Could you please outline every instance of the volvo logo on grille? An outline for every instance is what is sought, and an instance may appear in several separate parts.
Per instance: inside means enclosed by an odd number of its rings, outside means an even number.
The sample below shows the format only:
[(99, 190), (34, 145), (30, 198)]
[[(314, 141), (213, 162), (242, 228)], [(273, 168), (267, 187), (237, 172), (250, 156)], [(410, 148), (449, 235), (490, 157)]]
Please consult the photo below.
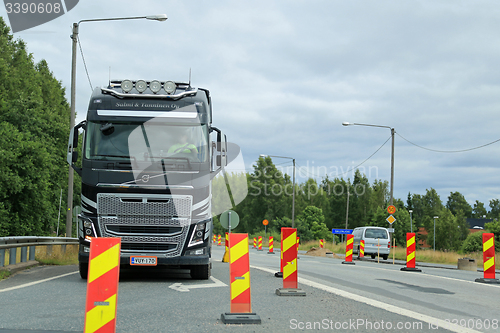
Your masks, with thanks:
[(141, 180), (145, 183), (146, 183), (150, 180), (150, 176), (148, 175), (143, 175), (141, 178)]

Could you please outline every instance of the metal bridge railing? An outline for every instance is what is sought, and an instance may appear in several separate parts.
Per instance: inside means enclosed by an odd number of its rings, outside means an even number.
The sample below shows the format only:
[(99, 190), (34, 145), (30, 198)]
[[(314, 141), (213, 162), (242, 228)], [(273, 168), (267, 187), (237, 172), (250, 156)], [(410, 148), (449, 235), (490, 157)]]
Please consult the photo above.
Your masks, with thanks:
[[(13, 265), (17, 263), (17, 249), (21, 248), (21, 262), (26, 262), (29, 260), (35, 260), (35, 250), (36, 246), (61, 245), (63, 246), (68, 245), (78, 245), (78, 238), (62, 237), (52, 237), (30, 236), (18, 236), (14, 237), (0, 237), (0, 268), (5, 266), (5, 249), (10, 249), (9, 254), (9, 265)], [(29, 248), (29, 258), (28, 255), (28, 246)]]

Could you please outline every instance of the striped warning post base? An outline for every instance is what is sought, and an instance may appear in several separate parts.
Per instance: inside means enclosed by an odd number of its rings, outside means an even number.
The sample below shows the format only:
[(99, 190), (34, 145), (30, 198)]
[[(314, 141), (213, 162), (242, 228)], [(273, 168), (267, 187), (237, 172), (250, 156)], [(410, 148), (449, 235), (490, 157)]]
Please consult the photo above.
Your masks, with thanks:
[(120, 256), (121, 238), (92, 238), (90, 249), (89, 266), (87, 286), (84, 333), (99, 332), (116, 332), (116, 310), (120, 261)]
[(232, 233), (229, 236), (229, 248), (230, 292), (230, 313), (225, 313), (221, 315), (222, 322), (226, 324), (261, 324), (261, 318), (251, 311), (250, 271), (249, 257), (248, 234)]
[(496, 283), (494, 284), (500, 283), (500, 280), (495, 278), (495, 256), (494, 233), (483, 233), (482, 237), (483, 243), (483, 260), (484, 276), (483, 278), (479, 278), (475, 280), (476, 282), (489, 283)]
[(273, 236), (269, 236), (269, 247), (268, 254), (275, 254), (273, 248), (274, 250), (274, 245)]
[(261, 251), (262, 251), (262, 236), (259, 236), (258, 239), (258, 249), (256, 250)]
[(407, 262), (406, 267), (401, 268), (402, 271), (406, 271), (421, 272), (421, 270), (416, 268), (416, 246), (415, 233), (407, 233), (406, 236), (407, 242), (406, 246)]
[(353, 247), (353, 236), (354, 235), (350, 234), (348, 236), (347, 234), (346, 250), (345, 261), (342, 262), (342, 264), (349, 264), (353, 265), (356, 264), (352, 261)]
[(324, 248), (324, 241), (325, 240), (321, 239), (320, 238), (319, 243), (321, 249)]
[(282, 235), (283, 273), (283, 288), (276, 289), (276, 294), (280, 296), (306, 296), (305, 292), (298, 288), (297, 252), (297, 228), (281, 228)]

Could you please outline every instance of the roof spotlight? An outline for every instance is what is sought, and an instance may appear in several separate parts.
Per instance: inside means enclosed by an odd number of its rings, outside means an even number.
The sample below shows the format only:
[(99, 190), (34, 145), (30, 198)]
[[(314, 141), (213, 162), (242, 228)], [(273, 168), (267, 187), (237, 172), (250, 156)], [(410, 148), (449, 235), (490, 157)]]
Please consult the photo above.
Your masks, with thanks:
[(153, 81), (151, 81), (149, 85), (151, 91), (156, 94), (157, 93), (161, 90), (161, 83), (159, 81), (155, 80)]
[(171, 94), (175, 92), (176, 90), (176, 86), (175, 82), (171, 81), (166, 81), (164, 84), (164, 89), (167, 94)]
[(147, 83), (143, 80), (138, 80), (135, 85), (136, 88), (139, 93), (143, 93), (147, 88)]
[(121, 83), (121, 87), (124, 92), (127, 93), (131, 91), (133, 87), (133, 85), (132, 81), (128, 80), (123, 80)]

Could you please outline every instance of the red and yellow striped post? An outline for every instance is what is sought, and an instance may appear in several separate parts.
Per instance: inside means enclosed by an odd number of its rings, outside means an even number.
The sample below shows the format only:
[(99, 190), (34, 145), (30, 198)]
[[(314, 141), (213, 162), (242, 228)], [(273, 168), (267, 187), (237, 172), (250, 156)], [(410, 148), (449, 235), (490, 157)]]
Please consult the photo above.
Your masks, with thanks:
[(259, 236), (258, 239), (258, 251), (262, 251), (262, 236)]
[(361, 239), (360, 244), (359, 257), (362, 258), (364, 258), (365, 242), (366, 241), (362, 240)]
[(406, 236), (407, 242), (406, 246), (407, 262), (406, 267), (401, 268), (401, 270), (406, 271), (412, 271), (421, 272), (421, 270), (416, 268), (416, 246), (415, 233), (407, 233)]
[(228, 237), (228, 232), (226, 232), (225, 235), (225, 251), (222, 260), (222, 262), (229, 262), (229, 254)]
[(346, 250), (345, 261), (342, 262), (342, 264), (356, 264), (352, 261), (353, 247), (353, 236), (354, 235), (350, 234), (348, 236), (347, 234)]
[(218, 237), (218, 241), (217, 246), (221, 246), (221, 236), (219, 233)]
[(298, 288), (297, 256), (297, 228), (281, 228), (282, 235), (283, 271), (283, 288), (276, 289), (276, 294), (280, 296), (305, 296), (305, 292), (299, 289)]
[(226, 232), (225, 235), (225, 251), (228, 251), (228, 232)]
[(268, 254), (274, 254), (274, 249), (273, 251), (274, 246), (273, 241), (273, 236), (269, 236), (269, 247)]
[(87, 285), (85, 322), (84, 333), (97, 332), (116, 332), (116, 310), (119, 275), (121, 238), (92, 238), (90, 249), (89, 266)]
[(213, 238), (213, 244), (217, 243), (216, 242), (216, 236), (214, 233)]
[(324, 241), (325, 240), (321, 239), (320, 238), (319, 243), (321, 249), (324, 248)]
[(483, 233), (482, 237), (483, 245), (483, 258), (484, 278), (480, 278), (475, 280), (476, 282), (491, 283), (500, 283), (500, 280), (495, 278), (495, 255), (494, 234), (492, 233)]
[(252, 324), (261, 323), (260, 317), (254, 313), (252, 313), (251, 306), (250, 275), (249, 255), (248, 234), (232, 233), (229, 236), (230, 290), (230, 313), (221, 314), (221, 321), (226, 324), (237, 324), (250, 323)]
[(299, 238), (298, 236), (296, 241), (297, 247), (297, 252), (299, 248), (299, 246), (300, 236)]
[(254, 237), (253, 242), (253, 248), (256, 249), (257, 247), (257, 239), (258, 238)]

